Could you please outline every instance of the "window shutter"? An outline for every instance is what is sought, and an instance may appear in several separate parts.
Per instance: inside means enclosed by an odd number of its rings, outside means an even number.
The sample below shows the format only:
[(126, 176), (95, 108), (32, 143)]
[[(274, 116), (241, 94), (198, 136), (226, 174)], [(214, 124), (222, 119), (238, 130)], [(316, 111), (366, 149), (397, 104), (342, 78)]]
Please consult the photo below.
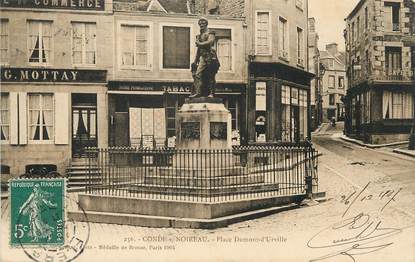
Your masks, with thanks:
[(59, 144), (64, 145), (69, 143), (69, 94), (67, 93), (55, 93), (55, 144)]
[(15, 145), (19, 144), (18, 143), (18, 93), (14, 92), (11, 92), (9, 96), (10, 102), (9, 108), (10, 112), (10, 130), (9, 134), (10, 138), (10, 144)]
[(27, 142), (27, 93), (23, 92), (19, 92), (18, 98), (19, 104), (18, 115), (19, 113), (19, 144), (23, 145), (28, 143)]

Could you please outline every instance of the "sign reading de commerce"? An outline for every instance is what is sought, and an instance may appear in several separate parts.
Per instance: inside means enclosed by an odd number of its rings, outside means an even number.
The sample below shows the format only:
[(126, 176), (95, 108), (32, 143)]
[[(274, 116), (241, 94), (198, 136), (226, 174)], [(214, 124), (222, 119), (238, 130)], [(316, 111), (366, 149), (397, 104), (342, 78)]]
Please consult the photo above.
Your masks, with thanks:
[(105, 0), (0, 0), (0, 6), (3, 7), (24, 8), (57, 9), (65, 9), (86, 10), (91, 10), (102, 11), (104, 10)]
[(1, 67), (0, 70), (1, 78), (1, 82), (68, 82), (79, 83), (83, 82), (92, 83), (99, 83), (106, 82), (106, 70), (86, 70), (64, 69), (56, 69), (34, 68), (5, 68)]

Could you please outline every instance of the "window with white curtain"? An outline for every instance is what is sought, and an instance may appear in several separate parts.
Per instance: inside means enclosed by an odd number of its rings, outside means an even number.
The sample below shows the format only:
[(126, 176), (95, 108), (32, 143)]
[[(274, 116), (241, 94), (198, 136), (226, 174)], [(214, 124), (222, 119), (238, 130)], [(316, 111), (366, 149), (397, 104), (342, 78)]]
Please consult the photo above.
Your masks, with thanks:
[(271, 41), (270, 20), (270, 16), (269, 12), (257, 12), (256, 31), (256, 54), (261, 55), (270, 55), (271, 53)]
[(29, 140), (34, 141), (44, 141), (53, 140), (54, 136), (53, 129), (54, 131), (54, 121), (53, 117), (54, 113), (53, 94), (28, 94), (28, 101), (29, 119), (28, 117), (29, 125)]
[(73, 64), (78, 65), (96, 65), (96, 23), (74, 22), (72, 24), (72, 60)]
[(220, 71), (231, 71), (232, 69), (232, 43), (231, 30), (229, 29), (211, 29), (215, 34), (215, 47), (220, 64), (219, 72)]
[(50, 64), (52, 57), (52, 21), (42, 21), (28, 20), (28, 32), (29, 36), (28, 41), (29, 41), (28, 45), (29, 49), (29, 62), (37, 64)]
[(0, 19), (0, 63), (8, 63), (9, 61), (9, 29), (8, 24), (9, 26), (8, 20), (4, 19)]
[(413, 118), (414, 114), (413, 109), (413, 95), (410, 93), (399, 93), (388, 91), (383, 91), (383, 102), (382, 106), (383, 110), (383, 119), (409, 119)]
[(146, 68), (150, 67), (150, 60), (149, 56), (150, 52), (149, 40), (150, 34), (150, 27), (147, 25), (138, 25), (123, 24), (121, 27), (121, 66), (133, 67), (142, 68)]
[(0, 136), (0, 140), (3, 141), (7, 141), (9, 140), (10, 122), (9, 101), (9, 94), (5, 93), (0, 93), (0, 132), (1, 132)]

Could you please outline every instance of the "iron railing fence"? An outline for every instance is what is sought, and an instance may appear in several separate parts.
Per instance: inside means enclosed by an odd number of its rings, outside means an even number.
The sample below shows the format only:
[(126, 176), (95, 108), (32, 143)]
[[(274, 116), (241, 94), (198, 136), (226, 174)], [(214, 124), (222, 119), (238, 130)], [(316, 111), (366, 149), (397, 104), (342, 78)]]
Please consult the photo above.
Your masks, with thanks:
[(86, 193), (105, 195), (152, 199), (162, 199), (201, 202), (216, 202), (249, 198), (267, 197), (289, 195), (307, 194), (318, 191), (318, 162), (317, 151), (310, 146), (298, 144), (289, 146), (281, 145), (236, 147), (228, 150), (189, 150), (167, 149), (154, 150), (125, 147), (109, 148), (88, 148), (88, 163), (91, 170), (100, 170), (96, 172), (90, 172), (87, 178)]

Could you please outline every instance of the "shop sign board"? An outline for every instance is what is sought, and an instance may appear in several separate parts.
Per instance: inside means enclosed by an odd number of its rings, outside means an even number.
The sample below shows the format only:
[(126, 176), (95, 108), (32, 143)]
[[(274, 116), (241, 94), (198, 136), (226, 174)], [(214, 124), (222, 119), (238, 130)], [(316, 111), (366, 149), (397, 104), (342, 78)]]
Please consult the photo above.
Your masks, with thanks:
[(106, 82), (106, 70), (89, 70), (67, 69), (34, 68), (14, 68), (0, 67), (1, 82), (65, 82), (82, 83), (80, 82), (97, 83)]
[(81, 10), (104, 11), (105, 5), (105, 0), (23, 0), (25, 1), (19, 0), (0, 0), (0, 7), (23, 8), (49, 9), (60, 9)]

